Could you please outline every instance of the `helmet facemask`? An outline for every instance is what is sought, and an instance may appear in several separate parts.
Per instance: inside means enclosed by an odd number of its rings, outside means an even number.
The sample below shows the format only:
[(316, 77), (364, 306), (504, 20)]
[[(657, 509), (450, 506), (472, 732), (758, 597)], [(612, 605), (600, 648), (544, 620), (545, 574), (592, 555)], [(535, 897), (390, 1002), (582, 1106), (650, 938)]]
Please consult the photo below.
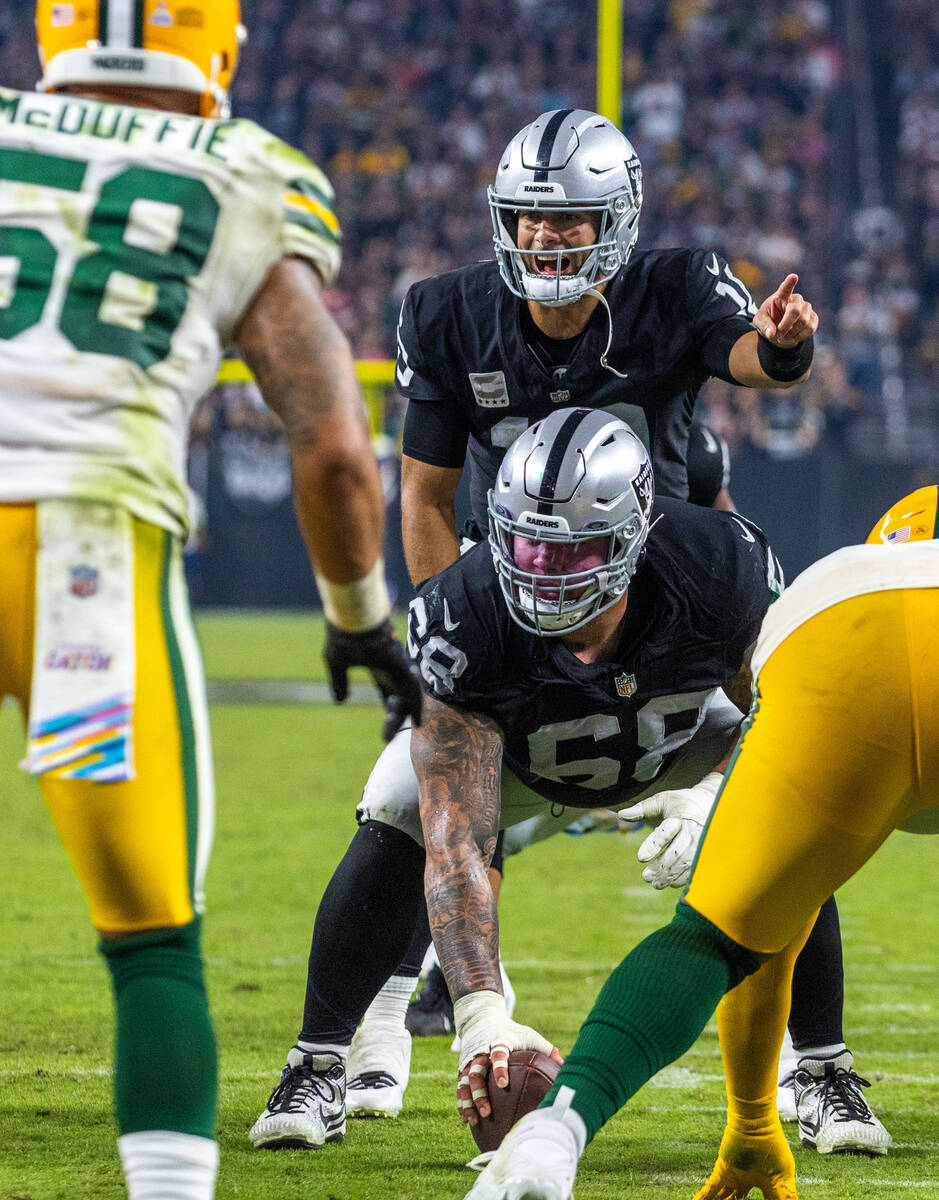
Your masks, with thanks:
[[(559, 409), (520, 436), (506, 454), (488, 496), (489, 543), (502, 593), (514, 622), (540, 636), (558, 636), (585, 625), (622, 598), (635, 571), (650, 526), (653, 486), (651, 463), (641, 442), (623, 421), (602, 410)], [(531, 570), (538, 546), (547, 569)]]
[[(530, 299), (547, 306), (562, 306), (576, 302), (591, 289), (610, 281), (626, 262), (638, 235), (639, 208), (631, 206), (627, 197), (619, 195), (611, 201), (574, 200), (563, 204), (540, 204), (505, 200), (490, 186), (487, 193), (494, 233), (493, 240), (500, 274), (511, 291), (521, 299)], [(518, 248), (518, 223), (521, 212), (537, 212), (551, 209), (599, 214), (599, 226), (594, 243), (588, 245), (536, 251), (539, 258), (556, 258), (554, 275), (532, 272), (526, 260), (533, 258), (534, 250)], [(562, 273), (562, 259), (575, 253), (585, 256), (575, 273)]]
[[(638, 235), (638, 222), (642, 201), (642, 169), (631, 143), (609, 120), (586, 110), (556, 110), (542, 115), (515, 135), (502, 156), (494, 184), (487, 189), (496, 257), (503, 280), (516, 296), (550, 306), (568, 305), (612, 279), (627, 262)], [(556, 270), (549, 274), (531, 270), (532, 251), (519, 249), (518, 223), (521, 213), (542, 211), (596, 214), (598, 231), (590, 245), (538, 252), (538, 257), (556, 258)], [(562, 259), (574, 253), (584, 256), (577, 270), (562, 274)]]
[[(542, 636), (555, 636), (578, 629), (617, 602), (627, 589), (646, 532), (637, 514), (616, 526), (601, 526), (574, 531), (565, 528), (550, 532), (531, 523), (538, 515), (525, 511), (517, 521), (496, 508), (490, 491), (490, 542), (502, 592), (517, 623)], [(603, 537), (606, 542), (606, 551), (602, 565), (550, 575), (526, 571), (517, 564), (517, 539), (576, 547)]]

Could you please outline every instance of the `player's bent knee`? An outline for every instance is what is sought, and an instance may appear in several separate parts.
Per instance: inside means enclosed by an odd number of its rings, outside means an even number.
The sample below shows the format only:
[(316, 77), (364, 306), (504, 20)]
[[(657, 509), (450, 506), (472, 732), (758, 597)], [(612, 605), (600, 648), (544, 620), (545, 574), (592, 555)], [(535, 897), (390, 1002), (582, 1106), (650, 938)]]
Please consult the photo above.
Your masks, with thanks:
[(677, 905), (672, 925), (685, 931), (696, 941), (708, 946), (723, 957), (728, 967), (730, 978), (727, 990), (734, 988), (748, 976), (753, 973), (771, 956), (745, 947), (728, 936), (716, 925), (696, 910), (683, 898)]

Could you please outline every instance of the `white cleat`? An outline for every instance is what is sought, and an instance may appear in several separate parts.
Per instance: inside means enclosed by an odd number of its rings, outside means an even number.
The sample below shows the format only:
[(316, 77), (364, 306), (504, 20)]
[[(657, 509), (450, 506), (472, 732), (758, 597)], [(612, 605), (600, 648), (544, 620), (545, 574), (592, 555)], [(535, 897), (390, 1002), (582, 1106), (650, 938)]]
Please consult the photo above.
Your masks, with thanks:
[(549, 1109), (540, 1109), (526, 1115), (510, 1131), (464, 1200), (574, 1200), (572, 1191), (579, 1157), (578, 1141), (573, 1131)]
[(870, 1086), (868, 1081), (859, 1077), (853, 1068), (853, 1056), (846, 1050), (833, 1059), (800, 1058), (794, 1079), (800, 1137), (803, 1145), (822, 1154), (863, 1154), (871, 1156), (882, 1156), (887, 1154), (892, 1144), (892, 1137), (872, 1111), (861, 1089)]
[(265, 1108), (249, 1132), (249, 1139), (253, 1147), (271, 1149), (297, 1148), (320, 1149), (328, 1142), (342, 1142), (345, 1129), (344, 1085), (345, 1081), (343, 1065), (338, 1055), (330, 1053), (316, 1054), (305, 1052), (296, 1046), (291, 1049), (279, 1083), (272, 1093)]
[(404, 1093), (408, 1085), (411, 1053), (411, 1035), (404, 1027), (389, 1026), (377, 1021), (366, 1020), (358, 1028), (351, 1044), (347, 1064), (346, 1114), (350, 1116), (395, 1118), (402, 1111)]

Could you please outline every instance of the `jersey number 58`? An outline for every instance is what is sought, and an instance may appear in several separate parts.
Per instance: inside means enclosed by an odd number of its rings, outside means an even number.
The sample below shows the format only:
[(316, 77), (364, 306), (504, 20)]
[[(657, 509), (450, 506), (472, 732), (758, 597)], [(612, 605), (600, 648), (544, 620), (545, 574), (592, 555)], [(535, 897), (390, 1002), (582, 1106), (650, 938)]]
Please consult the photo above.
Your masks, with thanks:
[(0, 255), (6, 304), (0, 308), (0, 339), (11, 339), (45, 319), (55, 324), (76, 350), (128, 359), (145, 370), (169, 355), (171, 340), (188, 304), (190, 279), (199, 273), (210, 250), (220, 205), (202, 180), (142, 166), (129, 166), (101, 184), (85, 228), (75, 228), (75, 216), (83, 208), (66, 194), (83, 192), (90, 163), (83, 160), (4, 147), (0, 151), (0, 180), (6, 189), (22, 184), (14, 210), (30, 217), (19, 216), (19, 224), (0, 224)]

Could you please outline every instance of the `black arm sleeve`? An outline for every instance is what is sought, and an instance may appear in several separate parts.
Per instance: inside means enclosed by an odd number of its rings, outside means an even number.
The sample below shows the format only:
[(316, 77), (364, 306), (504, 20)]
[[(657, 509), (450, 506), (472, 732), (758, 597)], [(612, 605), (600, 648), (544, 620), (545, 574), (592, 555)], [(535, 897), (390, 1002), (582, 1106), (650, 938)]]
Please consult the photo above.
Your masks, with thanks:
[(411, 458), (441, 467), (463, 468), (469, 432), (469, 425), (456, 396), (449, 387), (439, 354), (435, 359), (424, 354), (425, 330), (429, 320), (433, 328), (433, 315), (427, 317), (422, 299), (424, 288), (418, 283), (410, 289), (402, 305), (397, 335), (396, 383), (400, 392), (408, 401), (403, 433), (403, 453)]
[(402, 452), (409, 457), (440, 467), (460, 468), (464, 466), (469, 429), (464, 417), (455, 404), (442, 402), (424, 402), (413, 399), (408, 402), (402, 437)]

